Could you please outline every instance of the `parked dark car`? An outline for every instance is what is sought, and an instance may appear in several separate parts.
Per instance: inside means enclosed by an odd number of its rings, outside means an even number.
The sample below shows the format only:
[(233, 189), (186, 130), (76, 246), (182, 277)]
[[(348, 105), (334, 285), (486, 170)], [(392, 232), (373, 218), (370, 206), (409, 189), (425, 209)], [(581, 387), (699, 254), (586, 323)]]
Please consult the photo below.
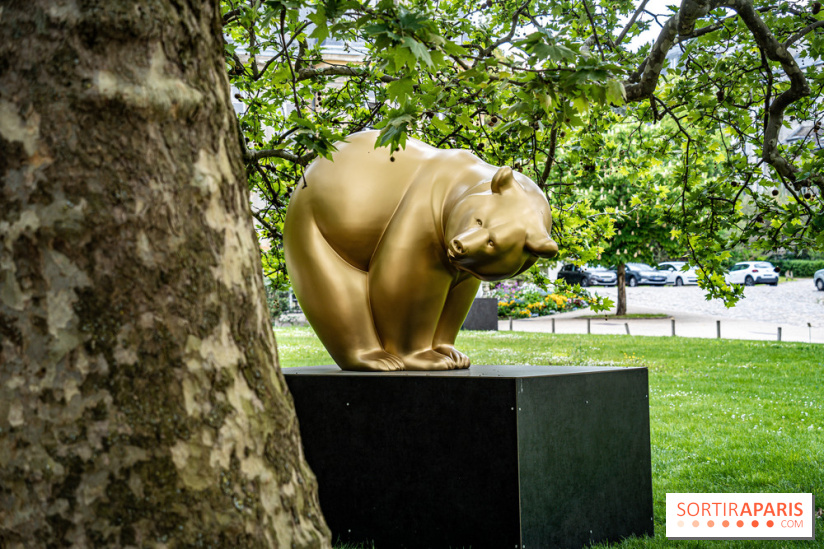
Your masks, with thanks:
[(643, 284), (656, 285), (665, 285), (667, 281), (667, 274), (654, 268), (649, 265), (642, 263), (627, 263), (625, 266), (625, 281), (628, 286), (633, 287)]
[(614, 270), (599, 266), (580, 266), (572, 264), (566, 264), (558, 273), (558, 279), (564, 280), (570, 284), (578, 284), (582, 287), (601, 285), (604, 286), (613, 286), (617, 284), (617, 276)]

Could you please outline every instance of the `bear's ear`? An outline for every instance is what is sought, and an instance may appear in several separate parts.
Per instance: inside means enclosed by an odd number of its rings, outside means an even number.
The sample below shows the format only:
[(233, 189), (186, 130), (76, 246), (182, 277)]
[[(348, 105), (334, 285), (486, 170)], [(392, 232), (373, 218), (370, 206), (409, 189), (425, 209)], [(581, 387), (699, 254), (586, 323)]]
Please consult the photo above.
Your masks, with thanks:
[(491, 184), (492, 193), (499, 194), (505, 189), (512, 188), (518, 184), (515, 181), (513, 173), (510, 167), (505, 166), (500, 168), (493, 177)]
[(529, 252), (536, 256), (544, 258), (551, 258), (558, 254), (558, 245), (552, 238), (545, 234), (538, 237), (530, 236), (527, 237), (526, 248)]

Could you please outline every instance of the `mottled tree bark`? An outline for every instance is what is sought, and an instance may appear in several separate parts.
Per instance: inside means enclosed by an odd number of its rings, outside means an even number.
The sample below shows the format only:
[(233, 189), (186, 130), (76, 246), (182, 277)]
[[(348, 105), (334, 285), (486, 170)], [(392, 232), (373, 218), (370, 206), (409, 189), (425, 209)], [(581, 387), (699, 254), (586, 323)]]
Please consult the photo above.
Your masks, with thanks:
[(263, 294), (260, 261), (250, 216), (238, 135), (221, 48), (219, 2), (171, 0), (4, 0), (0, 5), (0, 547), (329, 547), (328, 531), (319, 511), (315, 479), (303, 458), (293, 405), (280, 372)]
[(617, 293), (616, 316), (624, 316), (627, 314), (626, 291), (626, 278), (625, 263), (619, 263), (617, 267)]

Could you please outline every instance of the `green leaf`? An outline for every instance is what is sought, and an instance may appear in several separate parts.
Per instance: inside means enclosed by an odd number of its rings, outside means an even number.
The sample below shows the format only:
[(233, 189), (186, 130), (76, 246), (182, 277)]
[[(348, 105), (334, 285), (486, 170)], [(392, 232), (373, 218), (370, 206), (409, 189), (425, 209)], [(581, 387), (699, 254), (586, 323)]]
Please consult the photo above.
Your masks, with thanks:
[(405, 101), (407, 96), (411, 96), (413, 93), (414, 81), (408, 77), (390, 83), (387, 87), (387, 92), (390, 99), (401, 103)]
[(396, 49), (394, 57), (395, 69), (399, 71), (404, 67), (406, 67), (410, 70), (414, 70), (416, 66), (416, 59), (413, 52), (410, 49), (401, 47)]
[(429, 123), (443, 133), (447, 134), (450, 133), (450, 126), (448, 125), (442, 120), (438, 116), (434, 116)]
[(375, 35), (384, 34), (389, 30), (386, 24), (381, 23), (379, 24), (374, 24), (366, 26), (363, 30), (369, 35)]
[(574, 60), (577, 56), (575, 52), (569, 48), (565, 46), (561, 45), (554, 45), (549, 47), (550, 49), (549, 57), (554, 61)]
[(583, 114), (589, 111), (589, 102), (585, 96), (580, 96), (573, 99), (573, 104), (578, 112)]
[(610, 311), (615, 305), (614, 301), (611, 298), (603, 296), (601, 300), (591, 303), (590, 307), (592, 311), (597, 313), (599, 312)]
[(325, 9), (322, 5), (318, 5), (315, 12), (311, 13), (306, 17), (315, 24), (315, 28), (310, 35), (310, 38), (314, 38), (321, 42), (325, 40), (329, 35), (326, 16)]
[(468, 114), (464, 112), (465, 113), (460, 113), (456, 120), (457, 120), (457, 122), (465, 127), (470, 128), (474, 125)]
[(445, 41), (442, 47), (445, 52), (451, 55), (462, 56), (466, 54), (466, 50), (461, 46), (454, 43), (450, 41)]
[(537, 92), (536, 96), (538, 100), (546, 114), (550, 115), (553, 114), (553, 101), (549, 94), (545, 92)]
[(409, 49), (418, 61), (423, 63), (431, 67), (433, 64), (428, 50), (422, 43), (410, 37), (404, 37), (403, 42), (403, 46)]
[(431, 57), (432, 64), (436, 67), (443, 66), (445, 62), (444, 54), (441, 51), (433, 50), (429, 52)]
[(533, 56), (538, 59), (545, 59), (551, 56), (552, 47), (546, 44), (542, 43), (537, 43), (532, 47), (531, 51)]

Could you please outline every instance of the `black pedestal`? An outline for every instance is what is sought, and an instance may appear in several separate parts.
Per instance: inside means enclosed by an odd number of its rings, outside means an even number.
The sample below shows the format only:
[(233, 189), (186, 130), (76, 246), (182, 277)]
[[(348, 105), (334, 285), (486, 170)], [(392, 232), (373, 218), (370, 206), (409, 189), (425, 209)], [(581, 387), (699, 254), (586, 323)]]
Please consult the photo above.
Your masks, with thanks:
[(498, 331), (498, 302), (497, 298), (476, 298), (473, 303), (462, 326), (463, 330), (477, 330)]
[(336, 366), (284, 368), (296, 407), (307, 460), (318, 477), (320, 504), (336, 542), (374, 542), (376, 549), (406, 548), (543, 549), (554, 547), (582, 547), (591, 543), (653, 533), (647, 370), (642, 368), (472, 366), (469, 370), (432, 373), (361, 373), (340, 371)]

